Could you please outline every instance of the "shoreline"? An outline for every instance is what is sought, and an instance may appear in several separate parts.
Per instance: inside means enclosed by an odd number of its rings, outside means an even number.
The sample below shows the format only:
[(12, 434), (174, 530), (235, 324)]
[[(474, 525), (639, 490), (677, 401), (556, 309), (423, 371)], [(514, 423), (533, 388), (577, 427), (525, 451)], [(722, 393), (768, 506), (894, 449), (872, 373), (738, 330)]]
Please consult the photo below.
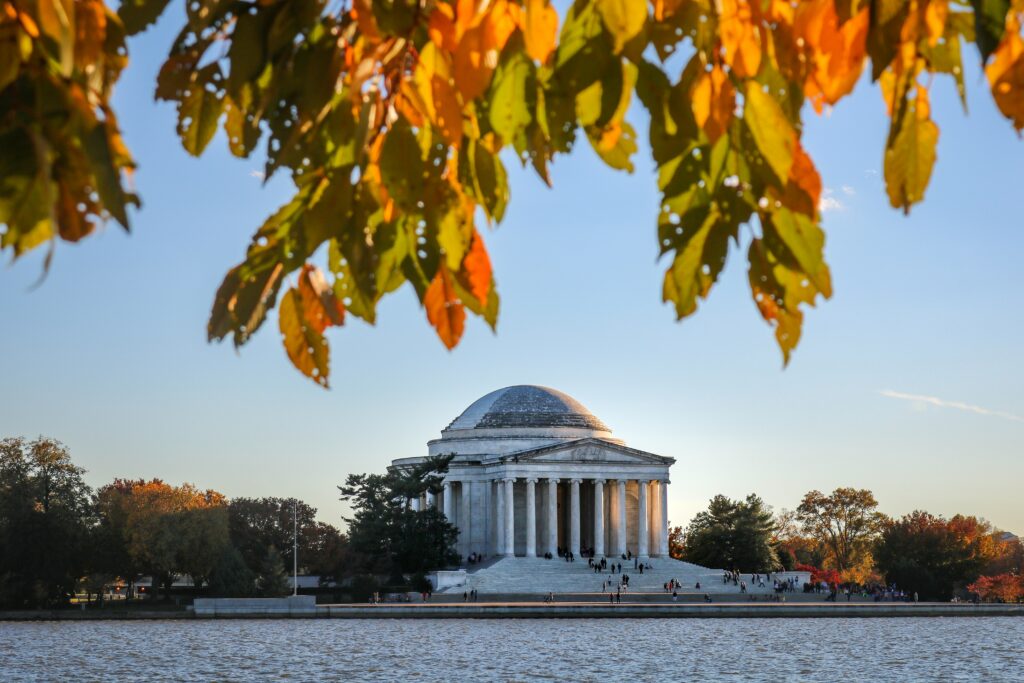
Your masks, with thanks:
[(1024, 617), (1024, 604), (904, 603), (788, 603), (754, 604), (746, 603), (672, 604), (627, 603), (608, 605), (589, 602), (547, 604), (532, 602), (484, 603), (319, 605), (315, 609), (282, 613), (229, 611), (199, 615), (190, 610), (172, 611), (62, 610), (0, 611), (0, 621), (14, 622), (35, 621), (94, 621), (256, 619), (432, 619), (643, 618), (892, 618), (925, 617)]

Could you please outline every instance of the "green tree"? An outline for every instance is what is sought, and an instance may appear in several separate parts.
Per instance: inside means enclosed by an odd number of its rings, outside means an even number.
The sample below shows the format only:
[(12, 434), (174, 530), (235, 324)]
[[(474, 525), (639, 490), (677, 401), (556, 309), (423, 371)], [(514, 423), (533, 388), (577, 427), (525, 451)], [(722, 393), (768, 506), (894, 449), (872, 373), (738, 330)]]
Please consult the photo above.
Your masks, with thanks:
[(886, 518), (877, 511), (878, 504), (870, 490), (837, 487), (829, 496), (815, 490), (805, 495), (796, 512), (805, 534), (815, 539), (826, 552), (826, 562), (841, 572), (851, 570), (864, 563), (870, 562), (870, 549)]
[(282, 568), (291, 573), (294, 550), (293, 513), (298, 522), (299, 562), (304, 568), (314, 553), (318, 552), (317, 545), (322, 543), (326, 530), (321, 528), (316, 520), (316, 508), (292, 498), (233, 498), (227, 507), (230, 520), (231, 542), (242, 554), (252, 571), (258, 571), (266, 555), (267, 545), (276, 548), (282, 559)]
[(756, 572), (779, 569), (779, 560), (772, 541), (775, 529), (771, 512), (758, 496), (751, 494), (744, 500), (732, 500), (722, 495), (715, 496), (710, 502), (707, 510), (697, 514), (686, 529), (681, 559), (703, 566), (739, 570), (743, 572)]
[(289, 583), (289, 577), (283, 569), (283, 561), (281, 555), (275, 546), (267, 545), (257, 577), (257, 591), (263, 597), (277, 597), (289, 594), (292, 589)]
[(237, 549), (229, 544), (223, 547), (220, 555), (210, 574), (208, 586), (208, 591), (211, 596), (220, 597), (248, 597), (256, 594), (256, 576), (250, 569)]
[(90, 499), (90, 490), (83, 480), (84, 470), (72, 462), (69, 452), (60, 442), (42, 436), (29, 443), (22, 438), (6, 438), (0, 441), (0, 605), (11, 607), (30, 607), (61, 604), (69, 600), (79, 579), (84, 575), (88, 562), (88, 540), (95, 521)]
[(348, 519), (348, 541), (356, 559), (349, 571), (366, 570), (372, 573), (417, 572), (440, 568), (456, 562), (458, 558), (453, 549), (459, 531), (434, 506), (418, 512), (410, 509), (409, 500), (428, 490), (438, 491), (452, 456), (437, 456), (408, 469), (391, 469), (385, 474), (350, 474), (344, 485), (338, 487), (342, 498), (352, 506), (353, 516)]
[(962, 588), (979, 577), (982, 571), (997, 555), (998, 550), (989, 525), (972, 517), (956, 516), (950, 520), (922, 511), (915, 511), (885, 525), (874, 555), (876, 565), (889, 583), (894, 583), (904, 590), (916, 592), (924, 599), (949, 600), (958, 588)]
[[(155, 96), (177, 107), (177, 133), (189, 154), (201, 155), (222, 125), (232, 155), (265, 158), (265, 174), (290, 173), (296, 194), (257, 229), (241, 263), (229, 270), (214, 298), (207, 336), (244, 345), (279, 302), (278, 324), (288, 356), (300, 371), (325, 387), (330, 374), (326, 328), (343, 325), (347, 313), (374, 324), (380, 299), (408, 282), (442, 342), (451, 349), (463, 334), (467, 309), (495, 327), (499, 306), (496, 285), (477, 219), (500, 223), (510, 199), (505, 160), (528, 164), (550, 186), (550, 165), (561, 155), (586, 145), (610, 168), (633, 172), (637, 133), (627, 116), (644, 113), (661, 199), (656, 227), (658, 248), (667, 262), (661, 295), (680, 319), (694, 313), (722, 274), (731, 251), (746, 259), (749, 288), (760, 315), (771, 325), (786, 362), (800, 337), (805, 310), (833, 292), (820, 210), (822, 180), (801, 142), (805, 115), (835, 106), (869, 76), (879, 84), (889, 118), (882, 165), (889, 204), (905, 211), (923, 199), (936, 157), (939, 129), (931, 115), (930, 96), (936, 76), (945, 76), (966, 103), (962, 45), (975, 44), (995, 104), (1018, 131), (1024, 128), (1024, 5), (1018, 0), (574, 0), (561, 17), (549, 0), (281, 2), (195, 0), (184, 4), (184, 22), (157, 79)], [(0, 169), (0, 247), (18, 255), (53, 240), (78, 241), (112, 218), (127, 229), (134, 162), (121, 137), (110, 95), (128, 60), (125, 37), (142, 31), (172, 5), (165, 0), (124, 0), (115, 15), (101, 0), (76, 0), (72, 13), (59, 0), (11, 0), (0, 19), (8, 48), (0, 56), (0, 137), (6, 152)]]

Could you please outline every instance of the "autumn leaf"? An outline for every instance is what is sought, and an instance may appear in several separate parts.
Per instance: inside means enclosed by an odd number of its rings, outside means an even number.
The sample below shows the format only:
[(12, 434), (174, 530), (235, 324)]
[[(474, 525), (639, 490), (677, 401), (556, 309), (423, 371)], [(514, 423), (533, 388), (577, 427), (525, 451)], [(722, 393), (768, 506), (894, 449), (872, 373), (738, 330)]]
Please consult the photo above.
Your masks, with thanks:
[(639, 34), (647, 19), (647, 0), (593, 0), (606, 28), (613, 38), (614, 52), (620, 52), (627, 43)]
[(282, 335), (284, 347), (290, 360), (297, 369), (318, 384), (327, 388), (329, 370), (327, 341), (307, 318), (300, 291), (291, 287), (282, 297), (279, 313), (279, 328)]
[(744, 78), (756, 76), (760, 67), (762, 51), (758, 30), (754, 23), (751, 5), (745, 0), (718, 0), (719, 28), (722, 45), (725, 51), (725, 61), (739, 78)]
[(937, 126), (928, 118), (927, 91), (918, 84), (916, 97), (912, 105), (903, 107), (902, 120), (894, 123), (899, 125), (897, 133), (886, 150), (884, 161), (884, 176), (891, 205), (895, 208), (901, 208), (908, 214), (911, 205), (922, 200), (934, 165), (939, 132)]
[(554, 51), (556, 42), (558, 23), (558, 15), (556, 11), (550, 4), (549, 0), (526, 0), (523, 24), (522, 28), (527, 54), (533, 59), (543, 64)]
[(442, 342), (450, 351), (457, 345), (464, 331), (465, 311), (462, 303), (458, 300), (448, 272), (442, 268), (437, 273), (427, 289), (423, 301), (428, 320), (435, 329)]

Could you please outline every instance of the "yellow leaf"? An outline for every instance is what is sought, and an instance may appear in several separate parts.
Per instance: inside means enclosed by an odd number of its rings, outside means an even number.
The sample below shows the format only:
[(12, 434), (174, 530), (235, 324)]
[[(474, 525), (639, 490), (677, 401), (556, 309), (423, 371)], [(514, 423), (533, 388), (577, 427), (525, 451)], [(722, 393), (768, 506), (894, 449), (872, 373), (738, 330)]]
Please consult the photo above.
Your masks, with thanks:
[(647, 19), (647, 0), (596, 0), (596, 7), (608, 32), (612, 35), (615, 53), (620, 52), (625, 44), (641, 32)]
[(548, 0), (526, 0), (525, 18), (522, 28), (527, 54), (532, 58), (543, 64), (554, 50), (556, 41), (558, 22), (558, 15), (555, 9), (549, 4)]
[(457, 298), (449, 274), (444, 268), (440, 268), (438, 272), (424, 294), (423, 301), (428, 320), (435, 329), (439, 337), (446, 347), (450, 350), (457, 345), (464, 331), (465, 313), (463, 305)]
[(697, 125), (704, 130), (710, 142), (714, 143), (728, 128), (735, 108), (735, 91), (728, 76), (720, 66), (716, 64), (712, 71), (702, 73), (693, 87), (691, 98), (691, 105)]
[(902, 208), (909, 213), (910, 206), (923, 198), (936, 157), (936, 149), (939, 133), (937, 126), (928, 117), (927, 92), (923, 86), (917, 85), (917, 96), (913, 106), (903, 106), (902, 121), (893, 122), (900, 127), (886, 150), (884, 161), (884, 174), (891, 205), (895, 208)]
[(462, 135), (462, 108), (451, 82), (451, 73), (445, 53), (434, 43), (430, 42), (423, 47), (414, 74), (414, 81), (422, 113), (430, 120), (450, 145), (458, 146)]
[(930, 0), (925, 9), (925, 21), (928, 45), (935, 46), (943, 36), (948, 15), (948, 0)]

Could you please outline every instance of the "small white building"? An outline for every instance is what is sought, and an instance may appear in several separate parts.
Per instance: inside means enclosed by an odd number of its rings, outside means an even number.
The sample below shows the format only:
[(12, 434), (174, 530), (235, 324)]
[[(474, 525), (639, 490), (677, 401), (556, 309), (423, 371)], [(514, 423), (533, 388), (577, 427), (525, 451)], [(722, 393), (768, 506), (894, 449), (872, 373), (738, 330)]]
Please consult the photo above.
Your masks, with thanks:
[[(430, 493), (412, 505), (438, 505), (460, 531), (457, 550), (462, 555), (534, 557), (563, 549), (580, 556), (580, 549), (592, 549), (596, 556), (618, 557), (629, 552), (641, 558), (668, 556), (667, 486), (675, 459), (627, 447), (606, 425), (572, 397), (553, 389), (529, 385), (506, 387), (478, 399), (441, 432), (441, 438), (428, 442), (428, 455), (454, 454), (438, 501)], [(408, 467), (425, 459), (421, 457), (394, 460), (393, 468)]]

